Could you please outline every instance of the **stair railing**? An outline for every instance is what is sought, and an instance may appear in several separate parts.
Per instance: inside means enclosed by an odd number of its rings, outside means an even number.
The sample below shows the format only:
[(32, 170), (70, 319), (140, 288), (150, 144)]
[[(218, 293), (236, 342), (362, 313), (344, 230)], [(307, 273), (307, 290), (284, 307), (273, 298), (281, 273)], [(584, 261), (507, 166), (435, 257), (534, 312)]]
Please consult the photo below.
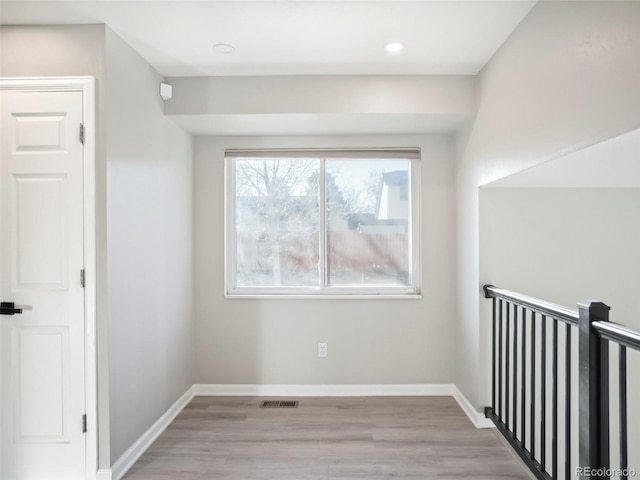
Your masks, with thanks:
[[(628, 469), (627, 379), (626, 361), (628, 348), (640, 351), (640, 333), (609, 321), (609, 307), (601, 302), (579, 304), (577, 311), (531, 297), (492, 286), (487, 284), (484, 288), (486, 298), (492, 299), (492, 402), (484, 411), (536, 477), (543, 480), (610, 478), (614, 476), (625, 480), (635, 473)], [(609, 346), (616, 343), (619, 352), (618, 361), (619, 468), (612, 469), (610, 458), (610, 383)], [(572, 453), (578, 449), (577, 466), (572, 463)], [(578, 426), (578, 438), (574, 438), (574, 421)]]

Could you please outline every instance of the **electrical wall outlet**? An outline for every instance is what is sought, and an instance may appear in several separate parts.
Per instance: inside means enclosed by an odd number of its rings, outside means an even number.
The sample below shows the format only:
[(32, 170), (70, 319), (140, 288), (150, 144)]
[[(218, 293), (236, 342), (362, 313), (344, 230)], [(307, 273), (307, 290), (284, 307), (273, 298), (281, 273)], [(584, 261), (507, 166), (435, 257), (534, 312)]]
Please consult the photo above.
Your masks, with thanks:
[(323, 358), (327, 357), (327, 343), (318, 343), (318, 357)]

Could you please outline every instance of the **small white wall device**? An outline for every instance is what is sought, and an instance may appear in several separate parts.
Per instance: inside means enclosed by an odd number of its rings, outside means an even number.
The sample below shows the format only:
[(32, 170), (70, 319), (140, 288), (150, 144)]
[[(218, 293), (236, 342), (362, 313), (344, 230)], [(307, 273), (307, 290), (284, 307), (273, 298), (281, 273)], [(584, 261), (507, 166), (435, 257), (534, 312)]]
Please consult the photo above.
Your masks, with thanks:
[(160, 94), (161, 98), (165, 101), (171, 99), (172, 97), (172, 85), (165, 83), (160, 83)]

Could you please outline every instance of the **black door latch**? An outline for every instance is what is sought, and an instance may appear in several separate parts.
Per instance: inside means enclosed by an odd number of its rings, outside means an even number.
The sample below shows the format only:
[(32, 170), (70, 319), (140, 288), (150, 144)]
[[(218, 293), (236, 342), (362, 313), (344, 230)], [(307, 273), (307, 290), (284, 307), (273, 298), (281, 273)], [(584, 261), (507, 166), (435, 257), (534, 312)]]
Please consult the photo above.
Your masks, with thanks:
[(1, 302), (0, 305), (0, 315), (7, 315), (22, 314), (22, 308), (16, 308), (14, 302)]

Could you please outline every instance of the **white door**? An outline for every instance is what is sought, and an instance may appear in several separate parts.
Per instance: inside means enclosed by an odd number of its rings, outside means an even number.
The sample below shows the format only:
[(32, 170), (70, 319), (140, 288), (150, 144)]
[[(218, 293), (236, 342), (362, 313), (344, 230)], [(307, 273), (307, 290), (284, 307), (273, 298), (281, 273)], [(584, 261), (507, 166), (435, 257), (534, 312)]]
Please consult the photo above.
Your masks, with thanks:
[(83, 431), (83, 416), (85, 412), (85, 373), (84, 298), (81, 280), (83, 265), (83, 146), (80, 140), (83, 106), (82, 92), (43, 92), (1, 91), (0, 96), (1, 157), (0, 200), (0, 300), (24, 307), (21, 313), (10, 315), (11, 309), (6, 304), (0, 319), (0, 480), (79, 480), (85, 478), (85, 435)]

